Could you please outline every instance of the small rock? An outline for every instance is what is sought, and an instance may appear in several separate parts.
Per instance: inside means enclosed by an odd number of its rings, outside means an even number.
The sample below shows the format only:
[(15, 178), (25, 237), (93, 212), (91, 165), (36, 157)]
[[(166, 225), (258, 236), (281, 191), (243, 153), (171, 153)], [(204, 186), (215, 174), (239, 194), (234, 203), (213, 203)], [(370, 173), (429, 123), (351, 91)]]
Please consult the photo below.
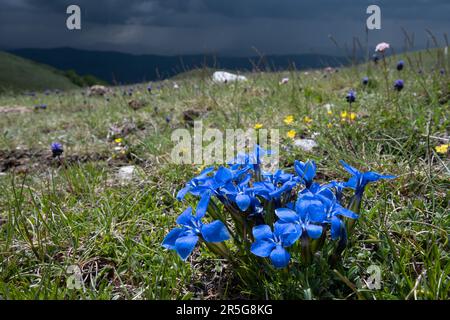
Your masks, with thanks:
[(89, 96), (97, 95), (99, 96), (103, 96), (107, 94), (108, 93), (110, 93), (110, 89), (104, 86), (100, 85), (94, 85), (89, 88)]
[(247, 78), (244, 76), (237, 75), (230, 73), (222, 71), (218, 71), (213, 74), (213, 82), (218, 83), (225, 83), (239, 81), (247, 81)]
[(123, 181), (128, 181), (132, 180), (135, 169), (135, 166), (126, 166), (121, 168), (120, 167), (118, 174), (118, 178)]
[(318, 146), (317, 142), (315, 140), (309, 139), (298, 139), (294, 141), (294, 145), (301, 148), (303, 150), (307, 152), (311, 152), (313, 149), (314, 148)]
[(289, 82), (289, 78), (284, 78), (280, 81), (280, 85), (283, 85), (288, 83)]

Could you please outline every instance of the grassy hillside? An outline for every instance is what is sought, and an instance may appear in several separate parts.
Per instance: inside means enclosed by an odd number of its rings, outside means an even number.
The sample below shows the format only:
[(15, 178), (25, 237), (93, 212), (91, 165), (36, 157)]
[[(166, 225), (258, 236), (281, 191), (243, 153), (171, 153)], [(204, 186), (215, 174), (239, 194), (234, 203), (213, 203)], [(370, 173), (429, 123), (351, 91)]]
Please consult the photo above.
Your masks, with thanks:
[[(404, 55), (405, 67), (401, 72), (396, 69), (398, 57), (366, 65), (344, 68), (335, 73), (329, 70), (311, 70), (307, 72), (245, 74), (250, 81), (219, 86), (204, 78), (177, 80), (178, 88), (174, 88), (172, 81), (153, 83), (151, 93), (145, 84), (128, 87), (116, 87), (106, 97), (86, 96), (82, 90), (47, 96), (0, 96), (0, 105), (32, 106), (38, 103), (48, 104), (47, 109), (28, 113), (2, 113), (0, 117), (0, 298), (33, 299), (215, 299), (219, 298), (304, 299), (450, 299), (449, 205), (450, 197), (450, 155), (445, 146), (450, 143), (450, 83), (448, 61), (441, 50)], [(282, 167), (291, 167), (294, 160), (315, 160), (320, 174), (315, 180), (321, 184), (334, 179), (348, 179), (349, 175), (338, 163), (343, 160), (360, 169), (395, 175), (396, 179), (383, 181), (369, 187), (349, 245), (343, 253), (341, 264), (331, 267), (322, 253), (315, 255), (311, 265), (294, 255), (290, 269), (279, 270), (268, 268), (263, 259), (257, 258), (258, 267), (242, 264), (239, 270), (224, 260), (216, 258), (201, 244), (185, 263), (176, 254), (161, 247), (161, 243), (187, 204), (175, 200), (175, 196), (185, 183), (202, 170), (202, 165), (174, 165), (170, 156), (173, 146), (171, 135), (175, 129), (186, 128), (192, 131), (187, 112), (208, 127), (222, 130), (252, 128), (257, 124), (269, 129), (279, 129), (281, 139), (280, 156)], [(366, 284), (371, 266), (379, 267), (381, 275), (381, 288), (370, 290)], [(316, 139), (317, 146), (311, 153), (295, 146), (294, 137)], [(65, 147), (61, 160), (51, 158), (50, 144), (57, 140)], [(117, 175), (121, 167), (135, 165), (135, 173), (130, 181)], [(74, 266), (80, 271), (80, 287), (67, 285), (74, 274)], [(356, 101), (350, 106), (345, 97), (351, 89), (356, 90)], [(397, 79), (404, 79), (404, 89), (399, 93), (392, 87)], [(255, 281), (244, 283), (242, 275), (256, 275)], [(288, 84), (280, 85), (280, 79), (290, 77)], [(369, 85), (363, 85), (361, 79), (369, 77)], [(191, 196), (189, 203), (197, 203)], [(235, 254), (240, 253), (229, 244)]]
[(64, 90), (78, 88), (70, 80), (57, 70), (45, 65), (38, 64), (29, 60), (4, 52), (0, 52), (0, 91), (6, 91), (11, 90), (15, 91), (32, 90), (60, 89)]

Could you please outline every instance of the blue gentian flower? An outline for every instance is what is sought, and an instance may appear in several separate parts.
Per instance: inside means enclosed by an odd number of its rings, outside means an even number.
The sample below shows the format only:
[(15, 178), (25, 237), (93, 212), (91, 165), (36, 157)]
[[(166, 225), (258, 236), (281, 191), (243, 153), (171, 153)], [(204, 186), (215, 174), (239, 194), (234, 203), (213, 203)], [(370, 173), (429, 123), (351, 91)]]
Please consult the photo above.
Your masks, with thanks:
[(214, 167), (211, 167), (204, 169), (199, 175), (193, 178), (188, 182), (184, 188), (179, 191), (176, 197), (179, 201), (183, 200), (187, 193), (193, 191), (195, 191), (203, 185), (208, 178), (209, 180), (209, 173), (213, 172), (214, 171)]
[(274, 211), (279, 219), (279, 223), (293, 225), (296, 231), (294, 236), (292, 235), (294, 243), (305, 233), (312, 239), (317, 239), (322, 235), (323, 227), (321, 224), (325, 223), (327, 219), (326, 208), (321, 199), (310, 193), (308, 193), (299, 195), (295, 205), (295, 211), (288, 208), (279, 208)]
[(152, 91), (152, 86), (150, 85), (147, 86), (147, 90), (150, 94)]
[(167, 249), (176, 251), (183, 260), (187, 259), (194, 249), (200, 237), (205, 241), (214, 243), (226, 241), (230, 238), (229, 234), (224, 224), (219, 219), (208, 224), (203, 224), (201, 220), (205, 213), (205, 212), (198, 213), (194, 216), (192, 213), (192, 208), (188, 207), (177, 219), (177, 224), (181, 226), (180, 228), (176, 228), (170, 231), (163, 241), (162, 246)]
[(399, 71), (403, 70), (404, 66), (404, 62), (405, 61), (401, 60), (399, 62), (398, 60), (397, 66), (397, 70)]
[(275, 223), (273, 233), (269, 225), (260, 225), (253, 228), (253, 234), (255, 241), (251, 246), (251, 252), (257, 256), (266, 258), (269, 257), (275, 268), (284, 268), (289, 264), (290, 258), (290, 253), (284, 248), (290, 247), (295, 242), (294, 240), (296, 231), (292, 225), (286, 224)]
[(394, 86), (395, 89), (400, 92), (404, 87), (404, 81), (400, 79), (399, 79), (395, 81)]
[(362, 173), (342, 160), (341, 159), (341, 163), (346, 171), (350, 173), (352, 176), (345, 184), (346, 187), (350, 188), (355, 190), (355, 195), (359, 197), (363, 195), (366, 185), (370, 183), (375, 182), (382, 179), (393, 179), (397, 177), (390, 175), (384, 175), (374, 172), (366, 172)]
[(293, 188), (299, 183), (299, 179), (292, 174), (286, 173), (280, 169), (273, 173), (269, 173), (265, 172), (261, 175), (263, 175), (263, 181), (254, 183), (255, 190), (255, 194), (263, 197), (264, 199), (269, 200), (275, 199), (278, 200), (285, 194), (290, 193)]
[(445, 69), (443, 68), (441, 69), (440, 70), (440, 74), (443, 75), (445, 74)]
[(334, 189), (335, 191), (335, 196), (336, 200), (340, 203), (342, 199), (343, 193), (344, 188), (345, 190), (345, 184), (344, 182), (336, 181), (331, 181), (330, 183), (326, 184), (323, 186), (321, 186), (322, 190), (327, 190)]
[(331, 236), (332, 240), (342, 239), (347, 237), (344, 223), (341, 218), (357, 219), (358, 215), (352, 211), (348, 209), (343, 207), (336, 198), (332, 198), (325, 196), (321, 194), (317, 194), (316, 198), (320, 200), (324, 206), (325, 210), (326, 217), (326, 221), (331, 225)]
[(356, 93), (352, 90), (350, 90), (347, 95), (346, 98), (347, 102), (351, 103), (350, 104), (355, 102), (356, 100)]
[(253, 152), (249, 153), (250, 154), (243, 153), (239, 153), (236, 158), (232, 160), (229, 164), (239, 164), (243, 166), (248, 166), (253, 170), (262, 163), (262, 159), (266, 156), (271, 155), (274, 153), (270, 150), (266, 150), (262, 148), (258, 145), (255, 145)]
[(253, 188), (250, 188), (249, 182), (251, 178), (251, 175), (248, 175), (245, 179), (238, 183), (237, 184), (230, 181), (219, 191), (230, 199), (236, 204), (240, 211), (244, 212), (248, 210), (252, 202), (256, 200), (255, 197)]
[(231, 181), (235, 177), (233, 171), (224, 167), (220, 167), (215, 173), (213, 177), (208, 175), (215, 169), (212, 167), (206, 169), (198, 176), (189, 181), (183, 189), (178, 192), (177, 197), (178, 200), (182, 200), (188, 192), (195, 196), (200, 197), (200, 200), (197, 207), (197, 212), (202, 211), (203, 209), (205, 212), (209, 204), (210, 200), (213, 195), (221, 197), (222, 196), (218, 189), (224, 186)]
[(61, 156), (64, 150), (62, 144), (58, 143), (59, 142), (55, 142), (51, 144), (51, 149), (53, 156), (53, 157), (57, 157)]
[(362, 82), (362, 84), (366, 86), (366, 84), (367, 86), (369, 82), (369, 78), (367, 77), (363, 77)]
[(314, 177), (315, 177), (317, 168), (315, 162), (313, 161), (308, 161), (305, 163), (296, 160), (294, 163), (294, 167), (296, 172), (298, 176), (299, 181), (305, 185), (308, 188), (312, 185)]

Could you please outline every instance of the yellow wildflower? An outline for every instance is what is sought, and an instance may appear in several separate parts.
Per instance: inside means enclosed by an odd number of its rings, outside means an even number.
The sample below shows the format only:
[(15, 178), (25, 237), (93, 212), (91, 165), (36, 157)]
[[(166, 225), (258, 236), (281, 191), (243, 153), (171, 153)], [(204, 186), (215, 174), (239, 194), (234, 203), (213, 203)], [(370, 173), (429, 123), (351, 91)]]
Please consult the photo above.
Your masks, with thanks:
[(291, 130), (287, 132), (287, 137), (293, 139), (294, 139), (296, 135), (296, 131), (295, 130)]
[(121, 138), (117, 138), (113, 141), (115, 141), (115, 143), (119, 144), (123, 142), (123, 139)]
[(309, 117), (307, 116), (305, 116), (303, 120), (306, 124), (308, 124), (312, 123), (313, 120)]
[(327, 114), (331, 116), (332, 114), (333, 116), (333, 113), (330, 109), (329, 111), (328, 109)]
[(327, 126), (328, 128), (332, 128), (333, 126), (333, 124), (332, 123), (328, 123)]
[(347, 111), (343, 111), (342, 113), (341, 111), (341, 118), (345, 119), (349, 116), (348, 115)]
[(284, 120), (285, 124), (289, 125), (293, 123), (294, 122), (294, 118), (293, 115), (289, 115), (285, 117)]
[(357, 114), (353, 112), (351, 112), (349, 117), (351, 121), (352, 120), (353, 121), (357, 118)]
[(200, 173), (205, 169), (206, 165), (202, 164), (204, 165), (199, 166), (197, 170), (198, 173)]
[(436, 152), (442, 154), (446, 154), (448, 151), (450, 144), (442, 144), (444, 145), (436, 146), (435, 148)]
[(259, 130), (259, 129), (263, 128), (263, 124), (259, 123), (256, 123), (254, 127), (254, 129)]

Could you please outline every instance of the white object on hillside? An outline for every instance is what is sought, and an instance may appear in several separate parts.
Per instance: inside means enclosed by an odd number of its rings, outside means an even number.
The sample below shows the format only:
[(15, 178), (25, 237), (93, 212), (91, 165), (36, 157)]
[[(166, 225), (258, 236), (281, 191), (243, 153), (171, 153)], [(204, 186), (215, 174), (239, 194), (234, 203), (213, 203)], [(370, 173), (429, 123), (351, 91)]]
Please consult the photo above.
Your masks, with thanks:
[(213, 81), (216, 83), (225, 83), (239, 81), (247, 81), (247, 79), (245, 76), (237, 75), (230, 73), (222, 71), (218, 71), (213, 74)]
[(334, 105), (329, 103), (325, 104), (323, 107), (328, 111), (332, 111), (332, 110), (334, 107)]
[(284, 78), (280, 81), (280, 85), (283, 85), (288, 83), (289, 82), (289, 78)]
[(315, 140), (309, 139), (298, 139), (294, 141), (294, 145), (301, 148), (303, 151), (307, 152), (311, 152), (313, 149), (314, 148), (318, 146), (317, 142)]
[(120, 167), (118, 174), (118, 178), (123, 181), (128, 181), (132, 179), (135, 170), (135, 166), (126, 166), (121, 168)]

